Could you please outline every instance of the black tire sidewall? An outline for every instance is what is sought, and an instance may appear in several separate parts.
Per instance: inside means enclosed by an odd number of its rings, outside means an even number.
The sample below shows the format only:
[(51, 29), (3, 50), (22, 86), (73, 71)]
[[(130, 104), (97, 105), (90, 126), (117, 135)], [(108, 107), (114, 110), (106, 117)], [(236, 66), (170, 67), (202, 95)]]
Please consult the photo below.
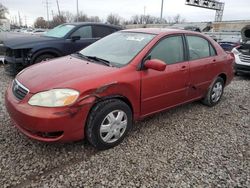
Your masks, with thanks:
[[(129, 131), (132, 127), (132, 114), (131, 110), (127, 104), (121, 101), (116, 100), (112, 100), (112, 102), (106, 104), (106, 105), (99, 107), (100, 108), (91, 112), (95, 114), (91, 114), (91, 121), (88, 121), (87, 128), (87, 135), (88, 139), (91, 143), (93, 145), (98, 149), (107, 149), (115, 146), (119, 144), (125, 137)], [(103, 141), (100, 135), (100, 130), (101, 124), (106, 116), (111, 112), (117, 110), (122, 110), (127, 115), (127, 119), (128, 123), (127, 122), (127, 127), (124, 133), (116, 142), (112, 143), (107, 143)]]

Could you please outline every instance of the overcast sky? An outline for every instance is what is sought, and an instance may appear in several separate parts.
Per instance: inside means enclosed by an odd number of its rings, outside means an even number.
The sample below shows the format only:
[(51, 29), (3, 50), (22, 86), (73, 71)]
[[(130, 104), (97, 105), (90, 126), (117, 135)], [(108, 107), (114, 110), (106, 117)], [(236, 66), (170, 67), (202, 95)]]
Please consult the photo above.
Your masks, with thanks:
[[(102, 19), (106, 20), (105, 19), (109, 13), (117, 14), (126, 19), (130, 19), (132, 15), (139, 14), (144, 14), (144, 8), (145, 6), (146, 13), (155, 16), (159, 17), (160, 15), (161, 0), (79, 0), (79, 10), (85, 13), (90, 16), (98, 16)], [(175, 16), (173, 15), (179, 14), (188, 21), (213, 21), (215, 16), (215, 11), (185, 5), (185, 0), (164, 0), (164, 10), (163, 15), (165, 18)], [(1, 3), (8, 8), (11, 16), (17, 16), (19, 11), (24, 23), (24, 17), (26, 16), (28, 25), (32, 25), (35, 19), (42, 16), (46, 19), (47, 17), (45, 5), (46, 0), (1, 0)], [(250, 0), (224, 0), (225, 4), (225, 8), (224, 13), (223, 20), (250, 20)], [(61, 11), (69, 11), (76, 14), (76, 0), (58, 0), (60, 7)], [(48, 0), (50, 4), (49, 8), (50, 15), (51, 19), (51, 11), (57, 14), (56, 0)]]

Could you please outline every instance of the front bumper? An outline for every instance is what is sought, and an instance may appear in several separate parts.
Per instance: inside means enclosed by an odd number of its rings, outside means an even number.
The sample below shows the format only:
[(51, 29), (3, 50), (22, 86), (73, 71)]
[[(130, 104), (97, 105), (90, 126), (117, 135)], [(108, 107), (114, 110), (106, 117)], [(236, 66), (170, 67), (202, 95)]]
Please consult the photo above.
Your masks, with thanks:
[(234, 69), (235, 67), (235, 72), (247, 74), (250, 74), (250, 66), (245, 65), (235, 64)]
[(234, 65), (235, 72), (250, 74), (250, 57), (249, 55), (249, 60), (246, 58), (245, 57), (243, 62), (240, 57), (238, 56), (240, 55), (235, 55), (235, 67)]
[(5, 56), (5, 63), (16, 64), (23, 64), (24, 62), (24, 58), (18, 58)]
[(11, 87), (9, 87), (6, 92), (5, 99), (5, 104), (8, 112), (14, 124), (22, 133), (31, 138), (37, 140), (47, 142), (68, 142), (80, 140), (84, 138), (84, 131), (85, 123), (89, 109), (87, 105), (82, 108), (78, 108), (70, 109), (70, 107), (56, 108), (48, 108), (32, 106), (28, 105), (28, 99), (32, 96), (29, 94), (21, 101), (16, 99), (12, 92)]

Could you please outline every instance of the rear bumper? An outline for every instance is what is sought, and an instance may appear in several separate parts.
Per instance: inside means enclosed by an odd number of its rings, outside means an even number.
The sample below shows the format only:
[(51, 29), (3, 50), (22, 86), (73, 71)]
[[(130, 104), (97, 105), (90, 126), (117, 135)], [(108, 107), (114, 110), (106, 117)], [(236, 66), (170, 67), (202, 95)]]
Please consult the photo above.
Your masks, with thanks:
[(5, 99), (5, 104), (8, 112), (16, 128), (20, 130), (24, 134), (29, 137), (33, 139), (45, 142), (68, 142), (80, 140), (84, 138), (84, 131), (85, 121), (87, 117), (88, 111), (88, 107), (79, 108), (71, 109), (69, 107), (57, 108), (47, 108), (31, 106), (27, 103), (30, 97), (29, 93), (22, 101), (18, 101), (12, 93), (10, 86), (6, 92)]

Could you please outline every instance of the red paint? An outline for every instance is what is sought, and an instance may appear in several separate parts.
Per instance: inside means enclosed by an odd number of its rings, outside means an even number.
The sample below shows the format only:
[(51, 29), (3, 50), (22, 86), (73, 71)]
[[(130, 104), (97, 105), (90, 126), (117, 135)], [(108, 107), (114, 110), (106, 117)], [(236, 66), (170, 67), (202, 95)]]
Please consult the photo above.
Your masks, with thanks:
[[(154, 33), (156, 36), (128, 65), (122, 68), (109, 67), (85, 61), (68, 56), (29, 67), (21, 74), (17, 76), (17, 80), (31, 91), (22, 101), (17, 100), (12, 93), (11, 86), (7, 89), (6, 96), (6, 107), (17, 128), (30, 137), (37, 140), (50, 142), (55, 141), (61, 141), (65, 142), (77, 140), (84, 138), (84, 128), (89, 111), (96, 100), (107, 97), (117, 96), (121, 96), (127, 99), (133, 108), (134, 118), (136, 120), (155, 113), (181, 104), (200, 99), (205, 95), (210, 85), (216, 77), (222, 74), (226, 76), (226, 84), (230, 83), (233, 77), (233, 67), (234, 57), (227, 53), (215, 42), (211, 39), (201, 34), (187, 31), (179, 30), (145, 29), (129, 30), (129, 31)], [(138, 70), (139, 65), (145, 56), (156, 43), (163, 37), (174, 34), (181, 34), (185, 33), (204, 37), (212, 43), (217, 52), (217, 56), (191, 61), (187, 61), (175, 64), (165, 66), (159, 61), (149, 61), (148, 69), (144, 70)], [(80, 91), (80, 96), (78, 101), (71, 106), (56, 108), (49, 108), (30, 106), (28, 101), (32, 95), (38, 92), (51, 89), (54, 88), (71, 88)], [(41, 137), (33, 132), (52, 132), (63, 131), (63, 135), (57, 138), (50, 139)], [(92, 96), (101, 87), (111, 84), (96, 96)], [(86, 96), (92, 97), (84, 100)]]

